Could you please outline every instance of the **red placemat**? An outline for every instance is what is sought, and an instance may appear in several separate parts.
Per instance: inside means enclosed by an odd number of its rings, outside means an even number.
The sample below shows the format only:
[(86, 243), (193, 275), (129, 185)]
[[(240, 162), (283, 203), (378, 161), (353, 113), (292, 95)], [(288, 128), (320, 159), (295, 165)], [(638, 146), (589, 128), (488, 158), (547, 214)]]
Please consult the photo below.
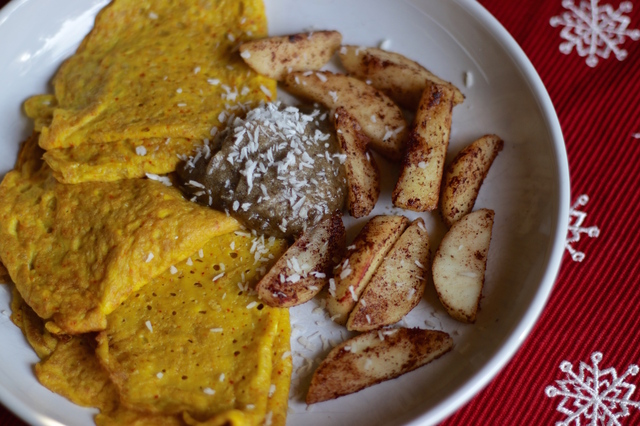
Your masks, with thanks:
[[(636, 319), (640, 317), (639, 265), (636, 259), (640, 258), (640, 222), (634, 217), (640, 202), (640, 57), (640, 2), (612, 0), (522, 0), (518, 1), (480, 0), (482, 4), (500, 21), (520, 44), (535, 66), (547, 88), (558, 113), (565, 137), (571, 172), (573, 208), (565, 258), (549, 302), (532, 332), (510, 363), (483, 391), (442, 424), (447, 425), (563, 424), (640, 425), (640, 393), (634, 393), (639, 383), (640, 351)], [(10, 426), (25, 424), (0, 405), (0, 424)], [(0, 0), (0, 7), (8, 2)]]

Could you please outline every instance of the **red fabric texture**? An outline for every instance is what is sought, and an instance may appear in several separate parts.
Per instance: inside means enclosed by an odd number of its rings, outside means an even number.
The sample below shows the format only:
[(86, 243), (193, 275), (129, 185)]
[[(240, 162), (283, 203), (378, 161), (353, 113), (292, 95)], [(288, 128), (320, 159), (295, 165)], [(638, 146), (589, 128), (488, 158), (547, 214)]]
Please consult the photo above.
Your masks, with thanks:
[[(560, 369), (561, 362), (568, 361), (577, 375), (581, 362), (593, 367), (592, 353), (603, 353), (598, 369), (614, 368), (620, 378), (631, 364), (640, 364), (640, 354), (637, 319), (640, 315), (640, 268), (639, 221), (635, 216), (640, 203), (640, 42), (628, 37), (619, 47), (629, 52), (625, 60), (619, 60), (612, 54), (608, 59), (601, 58), (593, 68), (574, 49), (567, 54), (560, 51), (562, 25), (553, 27), (549, 20), (568, 11), (563, 0), (479, 0), (506, 27), (529, 57), (545, 84), (557, 111), (564, 133), (570, 166), (572, 201), (576, 202), (581, 195), (588, 195), (588, 202), (575, 208), (587, 214), (581, 226), (599, 228), (598, 238), (582, 233), (580, 240), (572, 243), (573, 249), (584, 253), (584, 260), (576, 263), (566, 251), (559, 276), (547, 305), (534, 329), (515, 356), (487, 387), (441, 425), (499, 425), (552, 424), (569, 421), (570, 415), (557, 410), (563, 396), (548, 396), (548, 386), (560, 387), (555, 381), (568, 379), (568, 373)], [(614, 11), (623, 6), (623, 14), (630, 18), (629, 29), (640, 29), (640, 1), (599, 0), (600, 6), (610, 4)], [(640, 407), (627, 404), (629, 415), (617, 418), (622, 425), (640, 425)], [(0, 405), (0, 424), (10, 426), (25, 424)], [(631, 385), (640, 386), (640, 375), (628, 374), (623, 381)], [(588, 409), (579, 420), (581, 424), (591, 424)], [(630, 401), (640, 401), (640, 391), (629, 396)], [(574, 411), (573, 400), (568, 400), (564, 407)], [(616, 408), (610, 403), (608, 410), (615, 414)], [(587, 4), (598, 4), (597, 0), (587, 0)], [(630, 391), (625, 387), (619, 398)], [(630, 12), (626, 7), (629, 3), (634, 7)], [(7, 0), (0, 0), (1, 7)]]

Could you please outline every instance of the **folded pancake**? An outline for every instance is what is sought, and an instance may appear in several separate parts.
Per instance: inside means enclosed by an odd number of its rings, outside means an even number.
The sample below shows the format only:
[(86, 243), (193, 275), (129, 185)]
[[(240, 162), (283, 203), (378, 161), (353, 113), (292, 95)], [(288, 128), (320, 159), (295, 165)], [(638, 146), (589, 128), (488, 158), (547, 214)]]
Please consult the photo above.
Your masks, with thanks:
[(162, 175), (174, 171), (181, 158), (190, 155), (196, 147), (202, 146), (202, 142), (183, 138), (163, 139), (154, 139), (128, 140), (107, 143), (85, 144), (72, 148), (53, 149), (46, 152), (43, 157), (52, 170), (55, 178), (61, 183), (106, 182), (117, 180), (144, 177), (146, 173)]
[(133, 292), (145, 285), (149, 280), (188, 256), (213, 237), (238, 228), (238, 223), (224, 214), (185, 200), (179, 190), (148, 179), (130, 179), (113, 182), (67, 185), (58, 183), (47, 166), (42, 164), (32, 139), (22, 148), (16, 169), (8, 173), (0, 185), (0, 258), (25, 301), (41, 318), (54, 320), (46, 325), (51, 332), (75, 334), (101, 330), (106, 327), (106, 316)]
[(74, 403), (86, 407), (95, 407), (101, 411), (95, 418), (96, 424), (100, 426), (122, 425), (177, 426), (185, 425), (180, 416), (151, 415), (122, 407), (119, 401), (118, 391), (110, 380), (108, 375), (101, 366), (95, 355), (95, 345), (94, 334), (74, 336), (68, 341), (60, 342), (50, 356), (39, 363), (35, 367), (35, 372), (38, 379), (45, 387), (65, 397)]
[(45, 327), (45, 323), (24, 301), (14, 285), (12, 291), (11, 312), (12, 310), (11, 318), (15, 325), (21, 329), (25, 337), (40, 359), (44, 359), (50, 356), (55, 349), (60, 339), (64, 339), (68, 340), (68, 336), (56, 336), (49, 332)]
[(57, 101), (54, 95), (48, 94), (43, 94), (30, 97), (25, 101), (23, 106), (26, 115), (34, 120), (34, 131), (40, 133), (43, 127), (47, 127), (50, 125), (53, 115), (53, 111), (57, 105)]
[[(148, 173), (162, 175), (174, 171), (181, 158), (189, 155), (198, 147), (202, 145), (202, 141), (180, 138), (125, 140), (107, 143), (83, 144), (77, 147), (54, 149), (43, 152), (42, 156), (52, 170), (54, 178), (62, 183), (80, 183), (90, 181), (104, 182), (122, 179), (143, 177)], [(57, 101), (53, 95), (38, 95), (27, 99), (24, 104), (24, 108), (27, 115), (34, 120), (34, 129), (37, 133), (50, 124)]]
[(0, 263), (0, 284), (5, 284), (9, 283), (10, 279), (8, 272), (2, 263)]
[(289, 337), (290, 333), (288, 311), (264, 306), (258, 299), (252, 287), (273, 260), (287, 248), (283, 240), (253, 238), (240, 233), (230, 233), (208, 242), (200, 252), (156, 278), (148, 285), (125, 301), (109, 315), (107, 329), (99, 334), (97, 354), (120, 393), (120, 401), (124, 406), (149, 413), (169, 415), (183, 413), (188, 424), (261, 424), (268, 413), (271, 421), (284, 419), (290, 376)]
[(64, 62), (54, 78), (54, 92), (57, 102), (50, 125), (42, 128), (40, 144), (45, 149), (73, 147), (88, 143), (102, 143), (128, 139), (179, 138), (198, 140), (209, 139), (211, 128), (227, 122), (221, 112), (237, 104), (271, 99), (276, 93), (274, 81), (258, 75), (245, 65), (237, 50), (239, 41), (267, 35), (266, 18), (262, 0), (221, 0), (209, 2), (154, 0), (115, 0), (98, 14), (93, 30), (87, 35), (74, 55)]

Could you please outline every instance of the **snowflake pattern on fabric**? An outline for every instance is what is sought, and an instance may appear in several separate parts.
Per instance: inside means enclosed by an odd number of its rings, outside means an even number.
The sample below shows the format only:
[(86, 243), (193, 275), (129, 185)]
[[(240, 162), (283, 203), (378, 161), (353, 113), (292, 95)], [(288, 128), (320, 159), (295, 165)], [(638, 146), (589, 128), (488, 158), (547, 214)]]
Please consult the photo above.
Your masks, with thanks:
[(578, 210), (578, 207), (586, 205), (589, 200), (587, 195), (584, 194), (579, 196), (576, 202), (571, 206), (567, 240), (565, 243), (565, 247), (569, 252), (573, 261), (577, 262), (581, 262), (585, 259), (585, 254), (575, 249), (572, 245), (580, 240), (582, 234), (586, 234), (592, 238), (598, 237), (600, 232), (598, 226), (582, 227), (583, 223), (588, 213)]
[(621, 48), (627, 37), (635, 41), (640, 39), (640, 29), (628, 29), (630, 18), (623, 14), (630, 12), (633, 6), (630, 1), (622, 2), (617, 10), (608, 4), (603, 6), (599, 6), (599, 0), (581, 1), (578, 7), (573, 0), (564, 0), (561, 5), (568, 11), (559, 16), (554, 16), (549, 20), (552, 27), (563, 27), (560, 36), (567, 41), (560, 44), (559, 48), (562, 53), (569, 54), (575, 46), (578, 56), (587, 57), (586, 62), (590, 67), (594, 67), (599, 63), (599, 58), (608, 59), (612, 52), (619, 61), (627, 58), (628, 52)]
[(582, 419), (588, 420), (586, 424), (594, 426), (605, 425), (621, 425), (618, 419), (630, 415), (629, 407), (640, 408), (640, 401), (630, 400), (636, 386), (626, 382), (627, 377), (637, 375), (640, 368), (636, 365), (630, 365), (622, 376), (618, 377), (616, 370), (611, 367), (600, 371), (599, 364), (602, 359), (602, 353), (596, 352), (591, 354), (592, 367), (581, 361), (578, 372), (573, 372), (573, 365), (567, 361), (563, 361), (560, 365), (560, 369), (568, 377), (564, 380), (556, 380), (557, 386), (547, 386), (544, 393), (551, 398), (558, 396), (563, 397), (556, 409), (567, 416), (564, 421), (556, 422), (556, 426), (580, 426)]

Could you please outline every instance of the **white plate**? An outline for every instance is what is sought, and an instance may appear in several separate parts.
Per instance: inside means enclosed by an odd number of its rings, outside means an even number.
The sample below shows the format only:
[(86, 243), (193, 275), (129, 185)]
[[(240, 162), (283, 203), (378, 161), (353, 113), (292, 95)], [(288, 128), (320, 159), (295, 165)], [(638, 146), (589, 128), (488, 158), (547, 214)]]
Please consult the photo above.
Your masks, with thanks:
[[(569, 173), (562, 135), (552, 104), (536, 72), (517, 44), (491, 15), (473, 0), (347, 0), (266, 0), (270, 32), (275, 35), (314, 29), (336, 29), (342, 32), (345, 43), (375, 46), (388, 39), (391, 49), (411, 57), (461, 88), (468, 99), (454, 110), (451, 155), (484, 133), (498, 133), (506, 142), (482, 188), (476, 207), (494, 208), (496, 217), (482, 306), (476, 325), (466, 325), (450, 321), (439, 304), (433, 289), (428, 289), (423, 301), (406, 320), (407, 325), (445, 329), (454, 337), (455, 349), (442, 358), (411, 373), (338, 400), (307, 407), (299, 398), (311, 370), (300, 370), (294, 382), (288, 425), (362, 424), (431, 424), (443, 419), (479, 391), (511, 357), (527, 335), (543, 307), (554, 282), (564, 250), (569, 210)], [(52, 90), (48, 83), (62, 60), (71, 54), (91, 26), (93, 17), (106, 0), (14, 0), (0, 12), (0, 176), (14, 164), (19, 142), (31, 132), (31, 124), (23, 114), (20, 105), (28, 96)], [(29, 423), (45, 425), (87, 425), (94, 411), (81, 408), (40, 386), (32, 372), (37, 358), (8, 317), (10, 296), (6, 286), (0, 286), (0, 401)], [(316, 357), (326, 353), (326, 348), (304, 349), (297, 339), (303, 333), (314, 346), (321, 342), (315, 328), (330, 339), (341, 334), (337, 327), (329, 325), (312, 303), (293, 309), (293, 323), (297, 325), (293, 338), (296, 366), (304, 365), (301, 355)], [(388, 199), (397, 171), (385, 169), (387, 184), (376, 213), (392, 213)], [(445, 230), (435, 214), (424, 214), (434, 248)], [(465, 88), (464, 73), (473, 75), (474, 85)], [(349, 221), (352, 236), (362, 222)]]

